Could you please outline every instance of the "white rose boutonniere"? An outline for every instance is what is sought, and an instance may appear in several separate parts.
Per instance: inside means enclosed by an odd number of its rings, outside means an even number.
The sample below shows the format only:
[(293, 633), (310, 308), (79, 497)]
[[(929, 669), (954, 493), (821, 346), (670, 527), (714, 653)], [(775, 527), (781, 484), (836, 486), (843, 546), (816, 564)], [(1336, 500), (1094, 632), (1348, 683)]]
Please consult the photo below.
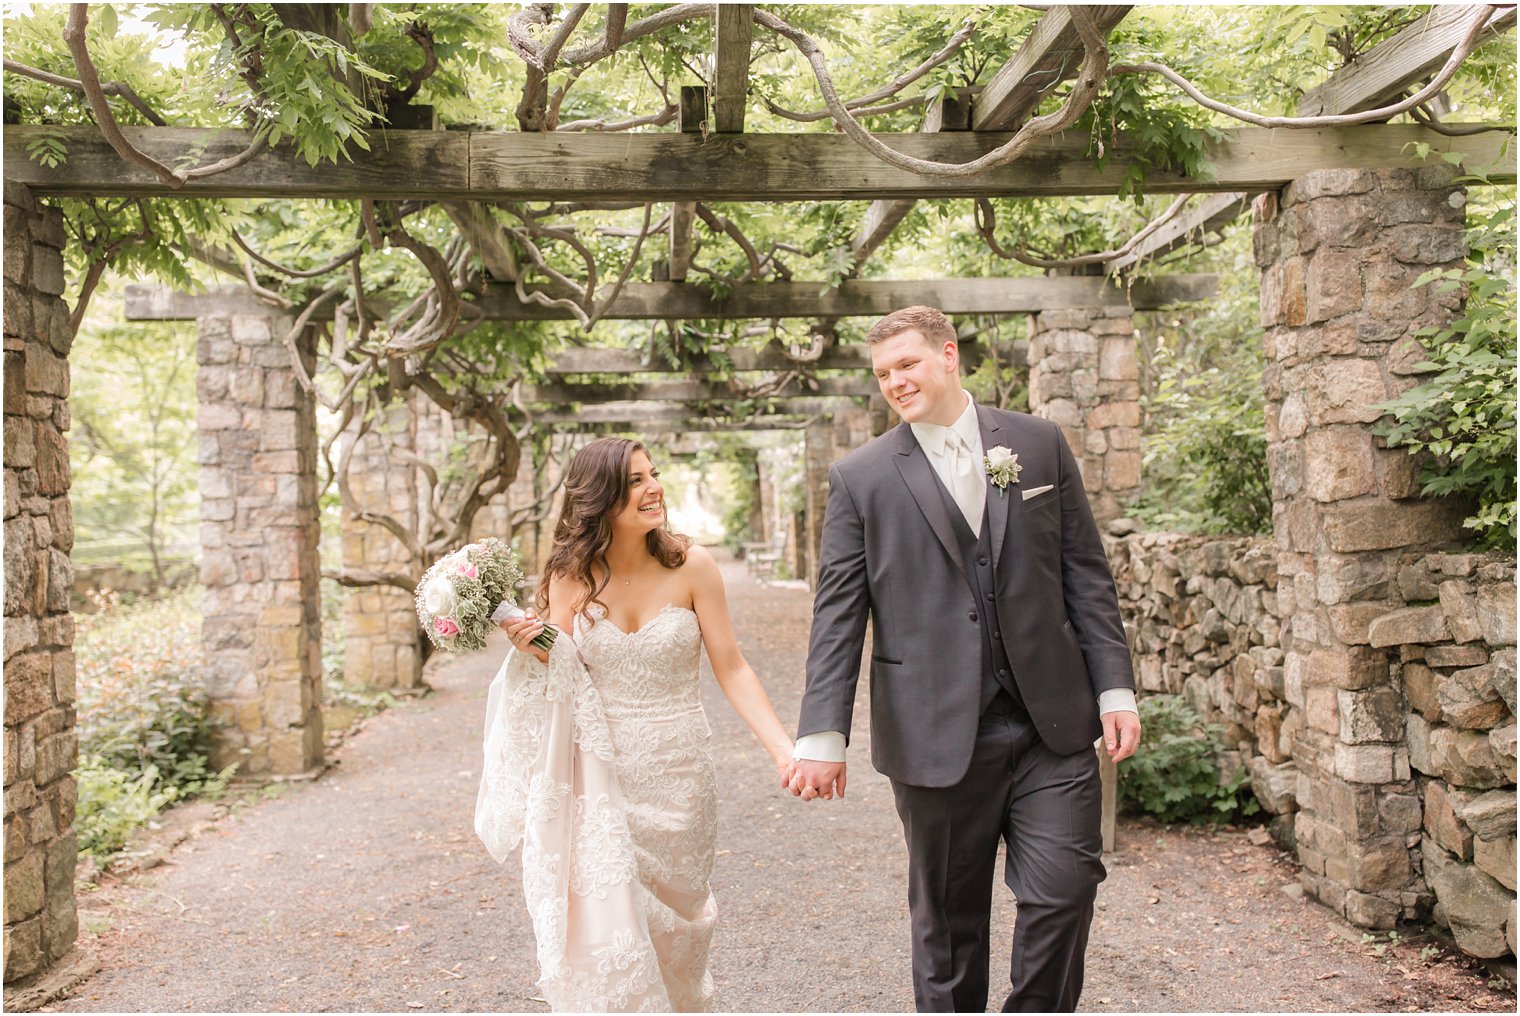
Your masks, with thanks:
[(1010, 483), (1017, 484), (1019, 475), (1022, 468), (1017, 461), (1017, 454), (1013, 453), (1008, 447), (999, 445), (988, 450), (984, 458), (984, 468), (992, 483), (998, 487), (1000, 496), (1006, 496), (1006, 488)]

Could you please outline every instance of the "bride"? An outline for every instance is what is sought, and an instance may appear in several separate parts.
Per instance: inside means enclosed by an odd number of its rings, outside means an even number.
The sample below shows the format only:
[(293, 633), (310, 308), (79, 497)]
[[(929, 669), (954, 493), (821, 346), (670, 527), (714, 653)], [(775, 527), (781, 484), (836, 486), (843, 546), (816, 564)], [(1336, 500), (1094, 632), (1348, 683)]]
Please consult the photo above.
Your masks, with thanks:
[(503, 625), (515, 647), (492, 684), (487, 707), (484, 770), (475, 827), (498, 861), (521, 844), (524, 889), (536, 936), (541, 989), (556, 1011), (704, 1011), (714, 1003), (707, 957), (717, 910), (710, 886), (716, 829), (716, 792), (708, 726), (698, 697), (700, 653), (704, 645), (719, 686), (784, 774), (791, 763), (792, 745), (763, 687), (737, 647), (718, 567), (709, 552), (668, 530), (659, 475), (641, 443), (605, 437), (583, 447), (569, 465), (552, 552), (536, 594), (537, 607), (562, 634), (547, 653), (530, 645), (545, 625), (533, 616)]

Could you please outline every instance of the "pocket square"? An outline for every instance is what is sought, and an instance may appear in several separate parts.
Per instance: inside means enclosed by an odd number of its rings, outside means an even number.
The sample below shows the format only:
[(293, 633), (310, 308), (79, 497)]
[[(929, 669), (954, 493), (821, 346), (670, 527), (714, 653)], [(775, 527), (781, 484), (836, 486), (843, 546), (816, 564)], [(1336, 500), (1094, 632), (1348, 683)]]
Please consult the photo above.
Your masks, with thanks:
[(1022, 500), (1026, 501), (1045, 492), (1053, 489), (1054, 485), (1045, 485), (1038, 487), (1022, 491)]

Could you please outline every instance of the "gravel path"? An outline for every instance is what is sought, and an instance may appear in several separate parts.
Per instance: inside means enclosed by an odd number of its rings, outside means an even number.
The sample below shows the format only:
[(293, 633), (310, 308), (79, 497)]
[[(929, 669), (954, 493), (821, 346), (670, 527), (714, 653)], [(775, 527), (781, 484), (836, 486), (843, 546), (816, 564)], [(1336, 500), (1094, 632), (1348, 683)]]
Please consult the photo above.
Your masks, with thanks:
[[(373, 718), (341, 748), (333, 767), (316, 782), (262, 795), (177, 848), (164, 866), (81, 898), (81, 938), (98, 954), (103, 969), (50, 1011), (544, 1011), (535, 999), (532, 939), (515, 864), (494, 864), (471, 832), (485, 691), (505, 646), (432, 671), (436, 693)], [(1140, 822), (1120, 822), (1120, 843), (1099, 897), (1082, 1008), (1092, 1011), (1514, 1011), (1515, 996), (1449, 956), (1421, 959), (1421, 940), (1378, 948), (1322, 908), (1289, 895), (1293, 869), (1271, 847), (1251, 845), (1243, 832), (1171, 831)], [(709, 680), (704, 691), (719, 769), (721, 823), (715, 885), (721, 913), (712, 960), (721, 1004), (729, 1011), (911, 1011), (904, 854), (889, 785), (869, 765), (859, 727), (847, 799), (803, 804), (775, 789), (768, 760)], [(757, 585), (737, 565), (725, 567), (740, 642), (788, 723), (797, 714), (810, 601), (806, 591)], [(1014, 905), (999, 886), (993, 948), (994, 986), (1006, 962)]]

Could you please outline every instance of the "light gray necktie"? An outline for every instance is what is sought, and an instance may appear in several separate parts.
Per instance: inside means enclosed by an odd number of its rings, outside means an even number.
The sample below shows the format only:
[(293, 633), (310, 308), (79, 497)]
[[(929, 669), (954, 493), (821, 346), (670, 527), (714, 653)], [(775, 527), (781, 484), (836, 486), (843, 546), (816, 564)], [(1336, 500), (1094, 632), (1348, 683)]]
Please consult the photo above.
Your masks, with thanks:
[(954, 498), (974, 533), (979, 533), (986, 496), (985, 484), (973, 451), (958, 434), (952, 432), (947, 438), (947, 449), (950, 453), (950, 460), (952, 480), (951, 490)]

